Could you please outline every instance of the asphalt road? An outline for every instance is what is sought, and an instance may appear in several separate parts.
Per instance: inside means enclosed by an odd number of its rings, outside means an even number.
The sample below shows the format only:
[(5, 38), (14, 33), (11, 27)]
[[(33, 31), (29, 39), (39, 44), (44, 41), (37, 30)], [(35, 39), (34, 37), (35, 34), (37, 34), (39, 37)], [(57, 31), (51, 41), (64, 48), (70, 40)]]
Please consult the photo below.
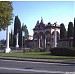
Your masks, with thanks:
[(56, 63), (52, 63), (38, 62), (24, 61), (8, 60), (4, 60), (0, 59), (0, 74), (72, 74), (73, 73), (74, 75), (75, 71), (75, 64), (66, 64)]

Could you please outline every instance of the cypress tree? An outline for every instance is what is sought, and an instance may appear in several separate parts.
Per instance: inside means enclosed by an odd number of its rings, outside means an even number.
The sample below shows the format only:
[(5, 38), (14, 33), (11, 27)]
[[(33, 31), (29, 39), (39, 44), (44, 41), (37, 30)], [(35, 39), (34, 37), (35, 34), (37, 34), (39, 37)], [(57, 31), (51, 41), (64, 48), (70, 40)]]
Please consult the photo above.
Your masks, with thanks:
[(70, 21), (68, 25), (67, 37), (68, 38), (73, 37), (74, 30), (73, 25), (72, 21), (71, 23)]
[(66, 29), (63, 23), (61, 23), (60, 26), (60, 39), (65, 39), (67, 34)]
[(29, 34), (26, 24), (25, 26), (23, 22), (22, 29), (23, 33), (24, 31), (24, 36), (22, 36), (24, 41), (23, 43), (25, 44), (25, 39), (28, 39)]
[(11, 47), (13, 44), (13, 38), (12, 29), (10, 34), (9, 32), (9, 43)]
[(73, 40), (73, 47), (75, 47), (75, 17), (74, 19), (74, 29)]
[(21, 32), (21, 23), (19, 18), (17, 17), (19, 16), (15, 16), (14, 27), (14, 36), (13, 45), (15, 48), (16, 44), (16, 36), (18, 32), (19, 36), (17, 37), (19, 37), (18, 41), (20, 48), (22, 43)]

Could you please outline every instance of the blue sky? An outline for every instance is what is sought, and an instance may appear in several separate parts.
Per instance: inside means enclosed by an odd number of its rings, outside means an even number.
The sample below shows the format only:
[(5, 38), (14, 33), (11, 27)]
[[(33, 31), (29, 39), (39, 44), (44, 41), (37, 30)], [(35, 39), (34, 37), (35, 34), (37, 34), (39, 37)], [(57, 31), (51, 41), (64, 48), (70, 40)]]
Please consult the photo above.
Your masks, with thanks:
[[(23, 23), (27, 25), (28, 29), (30, 35), (33, 35), (33, 30), (32, 30), (35, 26), (37, 21), (39, 20), (40, 23), (41, 17), (42, 17), (45, 24), (47, 24), (49, 22), (53, 23), (52, 24), (57, 21), (57, 24), (60, 25), (61, 23), (65, 23), (64, 24), (67, 30), (68, 24), (71, 20), (72, 23), (74, 20), (75, 15), (74, 12), (74, 6), (75, 8), (74, 3), (73, 1), (30, 1), (32, 2), (28, 1), (13, 1), (13, 5), (14, 11), (13, 9), (14, 16), (18, 15), (19, 18), (21, 22), (21, 26)], [(0, 32), (0, 35), (3, 35), (1, 36), (0, 37), (1, 40), (3, 38), (6, 39), (6, 32)], [(13, 29), (14, 25), (14, 19), (15, 17), (13, 17), (13, 22), (10, 27), (10, 29)]]

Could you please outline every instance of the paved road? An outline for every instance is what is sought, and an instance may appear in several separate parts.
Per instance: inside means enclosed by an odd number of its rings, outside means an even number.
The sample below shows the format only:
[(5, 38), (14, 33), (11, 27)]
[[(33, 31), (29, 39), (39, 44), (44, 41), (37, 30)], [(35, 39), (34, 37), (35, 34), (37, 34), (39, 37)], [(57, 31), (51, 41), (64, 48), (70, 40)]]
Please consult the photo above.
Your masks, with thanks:
[(23, 61), (9, 60), (4, 60), (0, 59), (0, 73), (5, 74), (9, 74), (10, 73), (15, 74), (13, 73), (18, 74), (64, 74), (67, 73), (65, 74), (71, 73), (69, 74), (73, 73), (74, 75), (75, 71), (75, 64), (68, 64), (54, 63), (49, 63), (41, 62), (37, 62)]

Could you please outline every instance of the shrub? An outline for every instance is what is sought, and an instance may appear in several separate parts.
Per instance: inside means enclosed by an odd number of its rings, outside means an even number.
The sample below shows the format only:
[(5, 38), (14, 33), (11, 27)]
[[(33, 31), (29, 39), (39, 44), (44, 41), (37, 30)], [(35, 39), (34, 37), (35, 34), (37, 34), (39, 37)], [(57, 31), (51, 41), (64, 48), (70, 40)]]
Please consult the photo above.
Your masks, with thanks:
[(23, 52), (45, 52), (45, 48), (25, 48), (24, 47)]
[(75, 48), (67, 48), (57, 47), (55, 48), (51, 48), (50, 51), (52, 55), (56, 55), (69, 56), (75, 56), (75, 49), (74, 51)]
[(36, 52), (45, 52), (45, 49), (43, 48), (32, 48), (31, 51)]
[(31, 52), (31, 49), (29, 48), (25, 48), (24, 47), (23, 52)]

